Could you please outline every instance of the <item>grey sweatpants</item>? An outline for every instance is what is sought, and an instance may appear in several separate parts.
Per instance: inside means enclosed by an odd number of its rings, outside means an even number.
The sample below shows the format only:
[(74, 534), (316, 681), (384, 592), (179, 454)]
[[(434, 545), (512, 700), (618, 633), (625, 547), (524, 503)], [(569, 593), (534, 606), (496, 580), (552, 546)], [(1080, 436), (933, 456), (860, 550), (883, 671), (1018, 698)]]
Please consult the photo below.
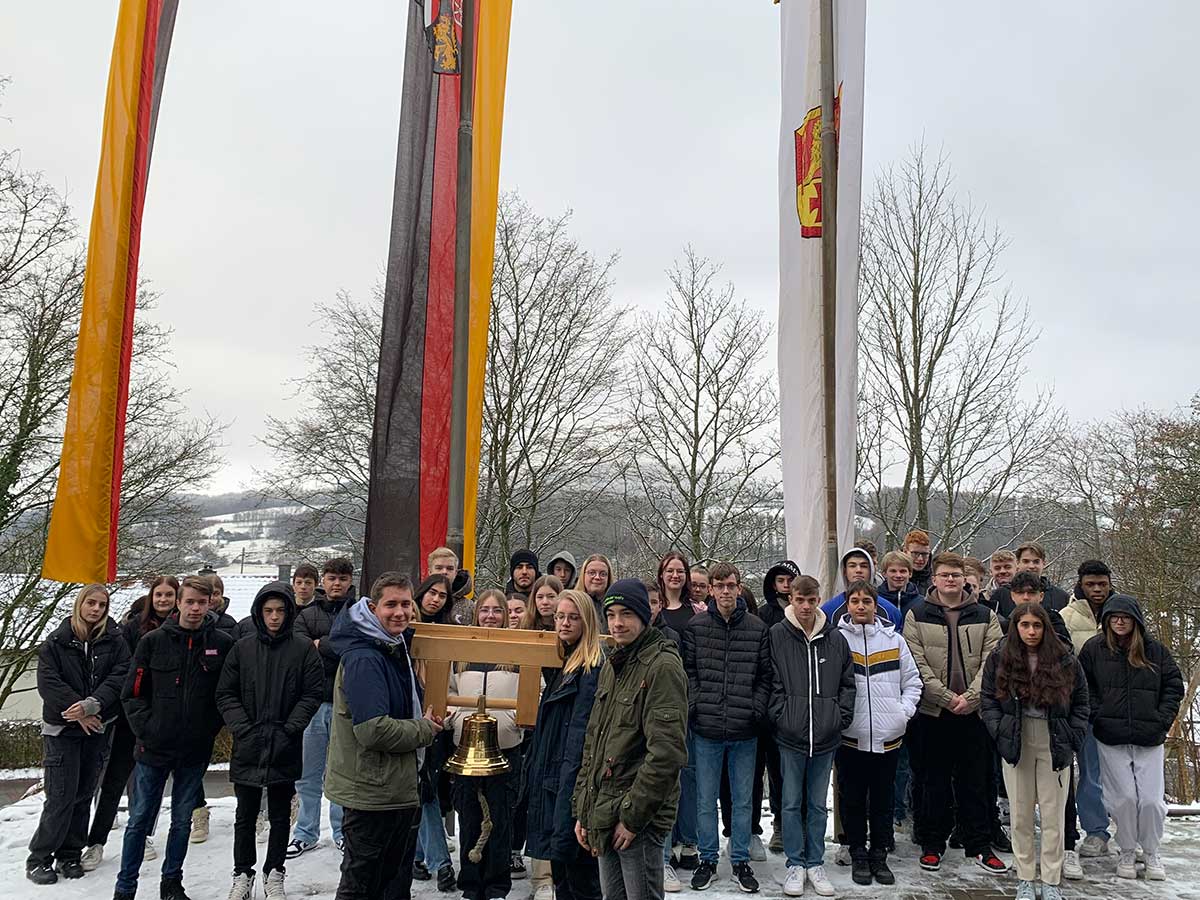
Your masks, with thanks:
[(1107, 745), (1097, 740), (1103, 799), (1108, 812), (1116, 822), (1116, 839), (1122, 851), (1132, 851), (1139, 844), (1147, 855), (1157, 853), (1162, 837), (1167, 810), (1165, 801), (1164, 766), (1165, 754), (1163, 746)]

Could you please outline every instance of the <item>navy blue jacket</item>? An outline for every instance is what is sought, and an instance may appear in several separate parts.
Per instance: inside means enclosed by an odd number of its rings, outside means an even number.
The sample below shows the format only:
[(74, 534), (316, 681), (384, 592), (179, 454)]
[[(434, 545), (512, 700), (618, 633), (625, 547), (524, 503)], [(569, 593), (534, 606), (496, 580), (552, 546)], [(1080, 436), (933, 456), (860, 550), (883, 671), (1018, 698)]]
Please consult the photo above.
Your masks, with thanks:
[(898, 591), (890, 590), (885, 580), (877, 589), (879, 597), (886, 600), (899, 609), (902, 621), (906, 618), (910, 609), (923, 601), (924, 596), (912, 581), (907, 582), (904, 588)]
[(527, 758), (528, 809), (526, 851), (531, 858), (567, 862), (590, 857), (584, 852), (575, 839), (571, 802), (581, 762), (588, 721), (595, 697), (601, 667), (597, 666), (587, 673), (576, 671), (550, 680), (542, 696), (537, 722)]
[[(396, 647), (397, 641), (389, 637), (372, 617), (365, 626), (379, 634), (365, 633), (360, 623), (353, 620), (352, 607), (348, 607), (333, 620), (328, 639), (330, 651), (339, 657), (343, 668), (343, 691), (354, 726), (381, 716), (402, 720), (420, 717), (421, 709), (413, 710), (413, 685), (406, 651), (415, 631), (410, 628), (403, 633), (403, 647)], [(419, 681), (415, 686), (419, 698), (424, 698)]]
[[(847, 599), (844, 591), (824, 603), (821, 608), (828, 620), (836, 625), (848, 612)], [(903, 631), (904, 618), (897, 606), (881, 595), (877, 600), (877, 607), (895, 627), (898, 634)]]

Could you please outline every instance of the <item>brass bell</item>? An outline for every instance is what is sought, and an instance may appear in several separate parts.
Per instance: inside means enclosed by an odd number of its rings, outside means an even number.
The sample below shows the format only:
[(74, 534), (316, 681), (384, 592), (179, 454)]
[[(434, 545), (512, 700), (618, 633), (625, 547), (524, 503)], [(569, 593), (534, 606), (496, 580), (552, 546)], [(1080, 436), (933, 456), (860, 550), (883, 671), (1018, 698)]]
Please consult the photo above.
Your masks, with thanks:
[(480, 695), (476, 712), (466, 719), (459, 744), (454, 754), (444, 765), (444, 770), (455, 775), (481, 777), (504, 773), (510, 770), (510, 764), (499, 747), (498, 738), (498, 724), (496, 718), (486, 712), (486, 697)]

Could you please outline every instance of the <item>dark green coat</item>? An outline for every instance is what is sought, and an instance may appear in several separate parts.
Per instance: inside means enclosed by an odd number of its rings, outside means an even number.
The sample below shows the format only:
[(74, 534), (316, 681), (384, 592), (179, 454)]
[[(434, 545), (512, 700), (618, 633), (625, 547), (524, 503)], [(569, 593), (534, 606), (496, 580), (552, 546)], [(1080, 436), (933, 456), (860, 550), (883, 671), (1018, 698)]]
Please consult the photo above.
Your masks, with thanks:
[(573, 815), (588, 832), (589, 846), (603, 853), (611, 849), (611, 835), (619, 821), (637, 835), (649, 828), (656, 838), (663, 838), (675, 822), (679, 799), (679, 772), (687, 762), (686, 733), (687, 707), (686, 678), (677, 647), (657, 629), (649, 627), (630, 645), (613, 653), (602, 668), (584, 742), (583, 755), (572, 804)]

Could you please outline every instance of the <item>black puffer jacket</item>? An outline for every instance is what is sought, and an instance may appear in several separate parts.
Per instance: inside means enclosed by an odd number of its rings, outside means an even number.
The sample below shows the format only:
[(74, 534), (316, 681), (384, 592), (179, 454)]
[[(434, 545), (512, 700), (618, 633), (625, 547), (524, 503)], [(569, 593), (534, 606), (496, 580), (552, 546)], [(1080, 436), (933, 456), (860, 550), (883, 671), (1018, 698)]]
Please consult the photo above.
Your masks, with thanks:
[(301, 610), (295, 620), (294, 633), (318, 644), (317, 648), (321, 659), (324, 675), (323, 702), (332, 702), (334, 683), (340, 659), (330, 642), (323, 640), (330, 635), (334, 620), (342, 610), (353, 603), (352, 590), (344, 599), (336, 601), (331, 600), (322, 593), (318, 593), (311, 602)]
[[(1108, 745), (1160, 746), (1165, 742), (1167, 733), (1178, 713), (1185, 692), (1180, 670), (1166, 647), (1146, 634), (1143, 614), (1135, 599), (1126, 595), (1115, 594), (1107, 600), (1101, 612), (1102, 631), (1085, 644), (1078, 657), (1087, 679), (1091, 703), (1090, 715), (1096, 740)], [(1125, 652), (1109, 650), (1106, 637), (1111, 627), (1108, 620), (1115, 612), (1133, 616), (1143, 639), (1147, 667), (1137, 668), (1131, 666)]]
[[(1055, 706), (1047, 710), (1047, 722), (1050, 739), (1052, 768), (1057, 772), (1070, 766), (1076, 752), (1081, 750), (1088, 720), (1088, 690), (1084, 672), (1069, 650), (1062, 655), (1062, 664), (1072, 668), (1075, 674), (1075, 683), (1068, 703)], [(982, 683), (980, 716), (996, 744), (1000, 757), (1011, 765), (1017, 765), (1020, 757), (1023, 717), (1023, 705), (1020, 699), (1011, 695), (1002, 700), (996, 697), (996, 672), (1003, 649), (1002, 643), (990, 656), (985, 664)], [(1017, 635), (1013, 634), (1005, 640), (1020, 640)]]
[[(854, 721), (856, 686), (853, 662), (849, 646), (832, 621), (823, 621), (811, 640), (796, 622), (793, 611), (789, 608), (783, 621), (772, 627), (769, 632), (771, 661), (774, 674), (768, 713), (778, 745), (812, 756), (831, 751), (840, 745), (842, 732)], [(825, 619), (824, 614), (818, 610), (818, 619)]]
[(140, 638), (122, 694), (125, 713), (136, 738), (135, 757), (155, 766), (206, 764), (210, 759), (214, 740), (223, 723), (215, 701), (215, 692), (222, 667), (233, 642), (229, 636), (216, 628), (216, 615), (209, 612), (197, 630), (182, 629), (177, 616)]
[(785, 611), (788, 605), (788, 597), (779, 595), (774, 586), (775, 577), (783, 574), (790, 575), (794, 578), (799, 577), (801, 573), (799, 568), (792, 560), (783, 560), (773, 565), (766, 573), (763, 584), (763, 601), (758, 609), (757, 614), (767, 626), (768, 630), (776, 624), (783, 621)]
[[(1044, 574), (1040, 578), (1043, 595), (1042, 604), (1048, 611), (1061, 612), (1071, 600), (1066, 591), (1050, 582)], [(1009, 586), (997, 587), (988, 593), (987, 604), (1005, 622), (1010, 618), (1015, 606)]]
[[(292, 633), (297, 610), (290, 590), (284, 582), (273, 582), (259, 590), (250, 613), (257, 633), (238, 641), (228, 655), (217, 688), (216, 703), (234, 739), (230, 765), (230, 782), (257, 787), (297, 781), (302, 773), (302, 742), (304, 730), (322, 702), (323, 672), (318, 651), (310, 641)], [(264, 603), (274, 597), (285, 602), (285, 621), (274, 636), (267, 630), (262, 614)]]
[(65, 726), (62, 736), (82, 737), (84, 732), (77, 722), (68, 722), (62, 718), (62, 713), (73, 705), (90, 697), (97, 702), (96, 714), (106, 723), (119, 714), (122, 687), (129, 668), (130, 653), (120, 626), (109, 617), (103, 634), (94, 640), (80, 641), (71, 626), (71, 618), (67, 617), (43, 644), (38, 652), (37, 685), (43, 704), (43, 721), (50, 725)]
[(684, 667), (688, 678), (689, 723), (693, 731), (710, 740), (733, 741), (756, 737), (760, 723), (764, 722), (773, 679), (768, 628), (761, 620), (747, 611), (744, 601), (740, 599), (728, 623), (717, 610), (715, 601), (709, 601), (709, 612), (693, 617), (682, 634)]

